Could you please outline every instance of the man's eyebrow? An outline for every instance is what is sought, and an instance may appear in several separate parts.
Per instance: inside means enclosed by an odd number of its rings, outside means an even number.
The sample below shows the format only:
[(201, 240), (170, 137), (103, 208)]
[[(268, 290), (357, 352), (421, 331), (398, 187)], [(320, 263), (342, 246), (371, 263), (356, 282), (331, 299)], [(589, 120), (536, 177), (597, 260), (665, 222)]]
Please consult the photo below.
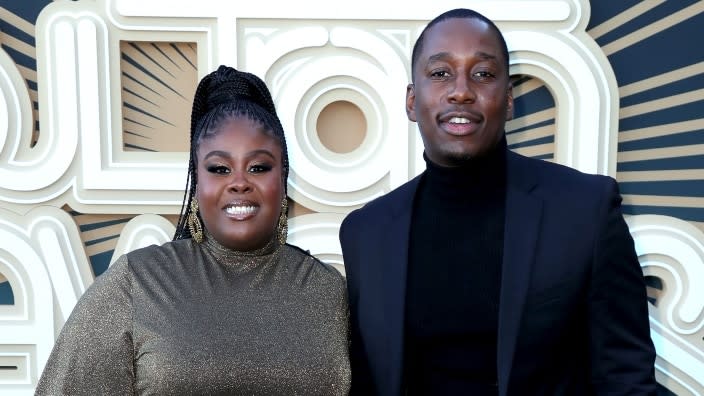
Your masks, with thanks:
[[(451, 53), (443, 51), (445, 52), (440, 52), (429, 56), (428, 63), (435, 61), (443, 61), (448, 59), (452, 57)], [(486, 60), (497, 60), (497, 56), (493, 54), (488, 53), (481, 51), (477, 51), (474, 55), (479, 58)]]
[(449, 52), (440, 52), (429, 56), (428, 61), (428, 63), (435, 61), (441, 61), (451, 57)]
[(481, 51), (477, 51), (479, 52), (476, 52), (475, 56), (479, 57), (483, 59), (492, 60), (497, 60), (497, 56), (492, 54)]

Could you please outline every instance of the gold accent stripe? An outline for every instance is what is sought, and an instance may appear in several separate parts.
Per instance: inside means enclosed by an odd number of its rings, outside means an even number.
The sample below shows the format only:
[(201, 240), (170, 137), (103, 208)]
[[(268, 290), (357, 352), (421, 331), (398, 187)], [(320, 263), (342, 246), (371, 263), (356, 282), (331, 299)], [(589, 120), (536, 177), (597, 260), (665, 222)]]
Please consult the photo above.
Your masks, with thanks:
[[(77, 225), (80, 226), (91, 224), (121, 220), (128, 220), (135, 216), (125, 216), (110, 214), (79, 214), (72, 216)], [(63, 209), (67, 211), (72, 210), (64, 205)]]
[(589, 30), (588, 33), (594, 39), (596, 39), (631, 20), (639, 16), (664, 3), (664, 0), (652, 0), (648, 1), (643, 1), (636, 5), (605, 21)]
[(109, 237), (113, 237), (118, 238), (121, 232), (125, 225), (125, 223), (118, 223), (82, 232), (81, 235), (82, 239), (87, 242), (98, 239)]
[(23, 78), (30, 81), (37, 82), (37, 72), (34, 70), (30, 68), (26, 67), (22, 65), (16, 64), (16, 66), (18, 69)]
[(602, 47), (602, 49), (607, 56), (611, 55), (627, 47), (629, 47), (656, 34), (682, 22), (704, 11), (704, 1), (699, 1), (685, 8), (649, 25), (635, 31)]
[(525, 156), (532, 157), (546, 155), (554, 155), (554, 143), (545, 143), (545, 144), (523, 147), (512, 149), (512, 151), (516, 152)]
[(660, 110), (674, 107), (685, 104), (702, 100), (704, 97), (704, 88), (687, 92), (634, 105), (621, 108), (619, 112), (620, 119), (628, 118), (634, 116)]
[(139, 69), (132, 65), (126, 62), (122, 62), (122, 72), (125, 73), (141, 82), (143, 84), (150, 90), (154, 91), (159, 92), (164, 89), (164, 86), (157, 81), (148, 76)]
[(665, 136), (680, 133), (704, 129), (704, 118), (691, 120), (642, 128), (624, 131), (620, 131), (618, 137), (619, 142), (626, 142), (650, 138), (653, 137)]
[(506, 130), (510, 131), (532, 125), (549, 120), (555, 116), (555, 108), (553, 107), (545, 110), (525, 115), (525, 116), (514, 119), (506, 122)]
[[(161, 109), (160, 102), (164, 102), (163, 98), (160, 100), (156, 98), (148, 98), (151, 96), (157, 96), (155, 95), (150, 95), (150, 91), (143, 90), (137, 94), (141, 96), (138, 96), (127, 91), (123, 91), (123, 101), (124, 101), (134, 106), (147, 113), (159, 116), (163, 116), (163, 112), (164, 113)], [(128, 108), (127, 111), (134, 112)]]
[(671, 207), (696, 208), (704, 207), (704, 197), (694, 197), (672, 196), (640, 195), (623, 194), (623, 200), (624, 204), (631, 205), (648, 206)]
[(9, 24), (29, 35), (33, 37), (35, 36), (35, 26), (31, 23), (12, 13), (8, 10), (0, 6), (0, 18)]
[(514, 87), (513, 91), (514, 93), (514, 99), (531, 92), (544, 86), (544, 82), (542, 80), (535, 78), (531, 78), (533, 79), (527, 81), (523, 83), (518, 86)]
[[(127, 55), (151, 73), (169, 87), (178, 91), (178, 77), (182, 72), (179, 70), (181, 65), (177, 66), (170, 60), (159, 52), (155, 51), (149, 52), (147, 56), (130, 45), (123, 45), (121, 49), (123, 53)], [(141, 75), (145, 77), (141, 81), (146, 83), (149, 80), (153, 81), (151, 88), (158, 92), (165, 90), (163, 85), (125, 62), (124, 70), (127, 71), (134, 77)], [(160, 48), (167, 54), (172, 53), (176, 57), (176, 52), (172, 50), (170, 46)], [(149, 46), (143, 45), (138, 47), (143, 50), (149, 49)], [(188, 100), (184, 97), (183, 100)]]
[(547, 125), (542, 127), (541, 127), (507, 135), (507, 143), (510, 145), (520, 143), (554, 135), (555, 125)]
[(33, 59), (36, 59), (36, 51), (34, 47), (12, 36), (2, 32), (0, 32), (0, 42), (9, 47)]
[(675, 81), (682, 80), (700, 74), (704, 73), (704, 61), (669, 72), (652, 77), (633, 83), (623, 86), (619, 88), (619, 94), (621, 98), (627, 97), (631, 95), (669, 84)]
[(86, 253), (89, 257), (98, 254), (113, 250), (114, 250), (117, 244), (118, 236), (115, 236), (115, 238), (103, 241), (92, 245), (86, 246)]
[[(38, 91), (31, 89), (26, 90), (28, 91), (30, 99), (33, 102), (38, 102)], [(36, 111), (33, 105), (32, 104), (32, 108), (35, 113)], [(35, 114), (35, 116), (37, 116), (38, 117), (39, 116)], [(37, 119), (36, 117), (34, 118)]]
[(160, 94), (164, 94), (163, 89), (162, 91), (152, 88), (153, 89), (148, 89), (141, 85), (145, 82), (141, 81), (137, 82), (129, 78), (122, 78), (123, 95), (128, 95), (130, 91), (136, 93), (145, 99), (140, 98), (135, 100), (141, 101), (146, 100), (153, 103), (161, 103), (165, 101), (165, 97)]
[(704, 222), (701, 222), (689, 221), (689, 223), (695, 226), (701, 230), (703, 233), (704, 231)]
[(616, 179), (620, 182), (644, 182), (657, 181), (680, 180), (700, 180), (704, 179), (704, 169), (685, 169), (683, 170), (665, 170), (643, 171), (629, 171), (617, 172)]
[(618, 163), (637, 161), (671, 158), (695, 155), (704, 152), (704, 144), (698, 144), (696, 145), (690, 145), (670, 147), (641, 150), (626, 151), (618, 153)]
[[(155, 131), (159, 131), (160, 128), (165, 128), (165, 122), (155, 117), (158, 117), (158, 115), (151, 116), (135, 110), (128, 108), (122, 108), (123, 116), (126, 120), (125, 122), (129, 122), (128, 120), (133, 120), (139, 124), (147, 126), (147, 129), (150, 133), (150, 137)], [(141, 126), (141, 131), (144, 132), (145, 131), (145, 127)]]

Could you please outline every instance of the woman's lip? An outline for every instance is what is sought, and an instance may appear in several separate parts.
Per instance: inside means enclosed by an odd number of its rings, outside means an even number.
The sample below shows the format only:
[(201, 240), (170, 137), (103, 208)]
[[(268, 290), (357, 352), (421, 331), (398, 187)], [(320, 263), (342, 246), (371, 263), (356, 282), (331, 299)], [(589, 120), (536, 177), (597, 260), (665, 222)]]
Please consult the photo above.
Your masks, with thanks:
[(259, 211), (259, 206), (248, 203), (246, 204), (228, 205), (222, 210), (225, 212), (226, 216), (234, 220), (242, 221), (250, 219), (254, 217)]

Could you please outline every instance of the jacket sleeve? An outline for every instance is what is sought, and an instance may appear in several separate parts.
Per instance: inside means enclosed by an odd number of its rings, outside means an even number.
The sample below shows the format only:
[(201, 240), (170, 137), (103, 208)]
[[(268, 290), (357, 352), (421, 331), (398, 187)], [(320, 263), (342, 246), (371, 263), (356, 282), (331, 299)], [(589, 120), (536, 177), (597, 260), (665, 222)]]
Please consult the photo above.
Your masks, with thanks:
[(134, 382), (132, 328), (132, 308), (130, 294), (129, 269), (126, 256), (122, 256), (103, 274), (98, 277), (95, 282), (79, 300), (61, 331), (39, 381), (35, 395), (134, 395)]
[(656, 395), (656, 384), (654, 374), (655, 349), (650, 334), (646, 289), (641, 268), (635, 250), (634, 243), (621, 211), (621, 198), (616, 181), (609, 177), (601, 208), (598, 231), (594, 249), (594, 259), (589, 297), (589, 314), (591, 377), (593, 389), (597, 395)]
[(349, 215), (342, 224), (339, 235), (343, 254), (347, 283), (347, 287), (349, 299), (350, 325), (350, 351), (351, 383), (350, 395), (371, 395), (375, 394), (368, 361), (364, 348), (359, 325), (359, 310), (364, 308), (359, 306), (358, 296), (359, 290), (358, 275), (360, 255), (359, 247), (354, 242), (354, 233), (360, 230), (354, 230), (354, 228)]

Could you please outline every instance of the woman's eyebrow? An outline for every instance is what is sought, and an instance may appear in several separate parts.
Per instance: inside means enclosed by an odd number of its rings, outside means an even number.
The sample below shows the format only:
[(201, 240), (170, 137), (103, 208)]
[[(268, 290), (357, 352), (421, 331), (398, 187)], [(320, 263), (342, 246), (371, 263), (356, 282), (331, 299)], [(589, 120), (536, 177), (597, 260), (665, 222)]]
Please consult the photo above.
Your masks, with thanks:
[[(246, 158), (250, 158), (254, 157), (258, 155), (265, 155), (269, 157), (273, 160), (276, 159), (273, 153), (266, 149), (257, 149), (249, 152), (245, 154)], [(209, 158), (214, 156), (229, 159), (233, 158), (229, 152), (221, 150), (213, 150), (205, 155), (203, 159), (205, 160)]]

